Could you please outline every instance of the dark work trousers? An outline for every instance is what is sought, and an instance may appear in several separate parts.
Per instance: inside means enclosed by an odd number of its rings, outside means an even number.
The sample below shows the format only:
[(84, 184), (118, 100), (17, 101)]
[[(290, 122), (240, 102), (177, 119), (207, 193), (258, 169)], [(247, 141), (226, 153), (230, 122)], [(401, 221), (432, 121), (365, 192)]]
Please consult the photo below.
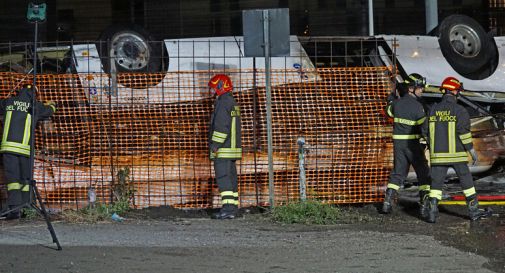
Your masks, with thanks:
[(432, 165), (431, 168), (432, 181), (431, 190), (439, 190), (441, 191), (444, 185), (445, 178), (449, 167), (452, 167), (455, 171), (460, 181), (463, 191), (474, 187), (473, 179), (469, 168), (466, 163), (455, 163), (451, 165)]
[[(216, 180), (220, 193), (225, 192), (229, 192), (238, 193), (238, 182), (236, 166), (236, 161), (227, 159), (214, 159), (214, 167)], [(233, 195), (229, 196), (223, 197), (224, 198), (235, 199)]]
[(5, 173), (5, 179), (7, 184), (8, 192), (8, 198), (7, 202), (9, 206), (16, 206), (29, 201), (30, 191), (30, 185), (29, 181), (30, 175), (30, 159), (24, 156), (7, 153), (3, 153), (3, 162)]
[(413, 166), (417, 176), (420, 185), (430, 185), (431, 183), (429, 169), (422, 145), (419, 142), (419, 140), (394, 140), (394, 145), (393, 149), (394, 153), (394, 166), (390, 176), (389, 183), (401, 186), (404, 182), (408, 174), (410, 166), (411, 164)]

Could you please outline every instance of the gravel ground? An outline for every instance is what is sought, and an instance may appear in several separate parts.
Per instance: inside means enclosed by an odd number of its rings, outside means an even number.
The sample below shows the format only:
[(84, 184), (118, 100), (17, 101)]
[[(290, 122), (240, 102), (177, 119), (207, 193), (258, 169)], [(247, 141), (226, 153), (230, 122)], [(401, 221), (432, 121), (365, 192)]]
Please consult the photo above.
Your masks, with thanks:
[(326, 226), (284, 225), (273, 223), (260, 214), (245, 214), (240, 219), (222, 221), (208, 219), (204, 213), (188, 215), (169, 209), (155, 209), (133, 214), (121, 223), (112, 222), (93, 224), (74, 224), (57, 221), (53, 223), (63, 251), (56, 251), (45, 223), (39, 220), (25, 221), (0, 221), (0, 272), (229, 272), (505, 272), (504, 253), (505, 228), (499, 224), (505, 219), (497, 216), (473, 225), (459, 213), (457, 208), (444, 210), (438, 224), (423, 223), (414, 215), (416, 208), (411, 204), (404, 204), (391, 215), (379, 215), (372, 205), (350, 209), (366, 216), (366, 221)]

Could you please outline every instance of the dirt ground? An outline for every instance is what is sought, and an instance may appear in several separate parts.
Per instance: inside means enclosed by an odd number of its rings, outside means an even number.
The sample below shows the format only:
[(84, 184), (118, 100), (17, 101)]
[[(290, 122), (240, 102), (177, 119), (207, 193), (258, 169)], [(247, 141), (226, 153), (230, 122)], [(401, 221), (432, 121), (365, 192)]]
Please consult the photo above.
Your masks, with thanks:
[(0, 221), (0, 272), (235, 272), (505, 272), (505, 209), (495, 206), (495, 217), (471, 224), (465, 217), (466, 209), (457, 206), (443, 207), (439, 222), (435, 224), (429, 224), (417, 219), (417, 205), (413, 202), (402, 200), (392, 215), (378, 214), (374, 205), (347, 208), (358, 216), (351, 221), (343, 220), (341, 224), (325, 226), (283, 225), (271, 222), (264, 214), (245, 210), (239, 219), (222, 221), (209, 219), (207, 211), (184, 211), (167, 208), (155, 208), (132, 212), (124, 222), (107, 222), (95, 224), (74, 224), (54, 220), (55, 231), (64, 250), (56, 251), (45, 223), (40, 220)]

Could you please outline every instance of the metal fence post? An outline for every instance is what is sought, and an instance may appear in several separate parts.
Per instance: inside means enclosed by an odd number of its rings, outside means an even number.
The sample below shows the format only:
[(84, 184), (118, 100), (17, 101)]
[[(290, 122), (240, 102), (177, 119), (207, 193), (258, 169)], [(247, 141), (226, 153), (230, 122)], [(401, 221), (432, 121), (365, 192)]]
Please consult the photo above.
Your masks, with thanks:
[(269, 189), (269, 197), (270, 207), (275, 207), (275, 193), (274, 180), (273, 157), (273, 147), (272, 124), (271, 95), (271, 73), (270, 68), (271, 64), (270, 55), (270, 40), (269, 23), (270, 19), (268, 9), (263, 11), (264, 42), (265, 64), (266, 81), (265, 85), (266, 93), (266, 107), (267, 129), (268, 160), (268, 167)]
[(303, 137), (299, 137), (297, 141), (298, 146), (299, 166), (299, 174), (300, 172), (299, 178), (299, 182), (300, 200), (302, 201), (306, 201), (306, 184), (305, 163), (305, 147), (304, 149), (305, 142), (305, 138)]

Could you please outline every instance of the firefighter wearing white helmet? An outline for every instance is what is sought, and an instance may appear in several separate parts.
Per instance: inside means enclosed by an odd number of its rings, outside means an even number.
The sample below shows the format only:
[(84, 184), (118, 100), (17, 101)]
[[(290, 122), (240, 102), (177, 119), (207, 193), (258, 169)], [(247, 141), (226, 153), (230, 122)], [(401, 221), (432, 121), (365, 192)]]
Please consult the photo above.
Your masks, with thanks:
[(424, 205), (430, 189), (430, 182), (429, 169), (423, 147), (420, 142), (421, 134), (421, 127), (425, 119), (425, 113), (423, 104), (418, 100), (424, 90), (426, 82), (424, 77), (416, 73), (410, 75), (405, 81), (408, 87), (408, 92), (398, 99), (388, 101), (387, 114), (394, 119), (393, 130), (394, 167), (391, 173), (387, 187), (383, 204), (382, 212), (387, 214), (391, 213), (397, 192), (406, 179), (411, 165), (413, 166), (419, 181), (420, 211), (421, 217), (425, 217), (427, 213), (427, 209)]

